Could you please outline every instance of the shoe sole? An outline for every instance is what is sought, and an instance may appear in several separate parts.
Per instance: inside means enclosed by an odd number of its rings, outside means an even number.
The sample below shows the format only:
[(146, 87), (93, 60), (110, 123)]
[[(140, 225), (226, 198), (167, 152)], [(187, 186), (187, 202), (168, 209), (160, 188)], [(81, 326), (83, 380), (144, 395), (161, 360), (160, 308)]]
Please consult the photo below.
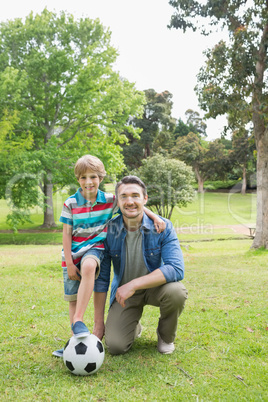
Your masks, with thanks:
[(59, 354), (55, 352), (53, 352), (52, 355), (59, 358), (63, 358), (63, 354)]
[(90, 333), (88, 332), (83, 332), (85, 333), (74, 334), (74, 337), (78, 339), (87, 337)]

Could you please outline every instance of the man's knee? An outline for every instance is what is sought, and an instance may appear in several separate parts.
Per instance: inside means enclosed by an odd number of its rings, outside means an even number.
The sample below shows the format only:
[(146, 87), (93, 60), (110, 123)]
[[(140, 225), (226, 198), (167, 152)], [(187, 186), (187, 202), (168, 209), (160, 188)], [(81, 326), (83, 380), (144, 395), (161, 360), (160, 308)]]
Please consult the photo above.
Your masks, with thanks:
[(172, 282), (165, 285), (164, 285), (163, 289), (162, 302), (174, 307), (174, 309), (183, 309), (188, 295), (187, 289), (185, 287), (181, 282)]
[(115, 337), (109, 338), (106, 333), (105, 336), (105, 342), (108, 352), (112, 355), (118, 355), (127, 353), (131, 347), (133, 343), (129, 343), (124, 342), (124, 340), (119, 337)]

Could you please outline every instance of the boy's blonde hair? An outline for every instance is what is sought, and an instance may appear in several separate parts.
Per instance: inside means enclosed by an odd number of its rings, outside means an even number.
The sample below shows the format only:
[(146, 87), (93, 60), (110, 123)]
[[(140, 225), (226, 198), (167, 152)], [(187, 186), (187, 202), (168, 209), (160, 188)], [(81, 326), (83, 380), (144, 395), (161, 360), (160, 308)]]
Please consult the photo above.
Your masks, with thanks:
[(94, 156), (87, 154), (89, 155), (85, 155), (79, 159), (76, 163), (74, 170), (77, 180), (79, 179), (81, 175), (85, 174), (87, 170), (91, 170), (97, 174), (101, 180), (106, 176), (106, 172), (103, 164), (100, 159)]

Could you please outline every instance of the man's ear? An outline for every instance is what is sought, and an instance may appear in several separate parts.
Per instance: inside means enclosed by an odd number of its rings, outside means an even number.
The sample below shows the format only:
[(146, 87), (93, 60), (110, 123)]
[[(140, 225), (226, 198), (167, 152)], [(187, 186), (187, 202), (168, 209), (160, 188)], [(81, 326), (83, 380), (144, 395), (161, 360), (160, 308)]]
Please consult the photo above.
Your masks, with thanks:
[(148, 196), (147, 194), (144, 198), (144, 205), (146, 205), (148, 200)]

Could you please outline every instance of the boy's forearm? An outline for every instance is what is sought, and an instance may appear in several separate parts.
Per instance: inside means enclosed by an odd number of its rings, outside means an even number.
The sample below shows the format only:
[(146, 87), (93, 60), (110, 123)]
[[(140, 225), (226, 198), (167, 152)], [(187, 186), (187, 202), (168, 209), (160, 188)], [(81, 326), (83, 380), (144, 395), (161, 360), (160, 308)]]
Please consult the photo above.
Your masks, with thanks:
[(145, 207), (144, 206), (144, 211), (149, 218), (153, 220), (154, 220), (154, 219), (156, 216), (156, 214), (155, 214), (149, 209)]
[(63, 247), (65, 259), (67, 265), (73, 263), (72, 255), (71, 251), (72, 241), (72, 236), (71, 227), (68, 225), (64, 224), (63, 227)]

